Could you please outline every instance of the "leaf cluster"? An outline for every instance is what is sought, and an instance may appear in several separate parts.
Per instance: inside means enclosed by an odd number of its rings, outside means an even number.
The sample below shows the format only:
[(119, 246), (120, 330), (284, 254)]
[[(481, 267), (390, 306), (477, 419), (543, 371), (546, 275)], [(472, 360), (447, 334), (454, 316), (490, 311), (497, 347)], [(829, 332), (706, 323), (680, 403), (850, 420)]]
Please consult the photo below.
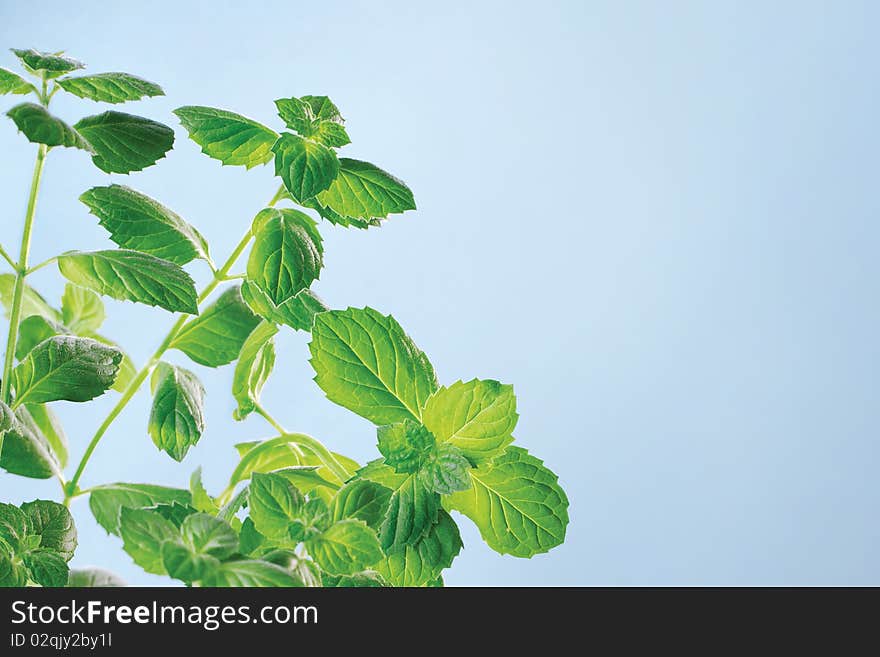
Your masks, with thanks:
[[(333, 310), (312, 290), (324, 267), (323, 223), (363, 229), (379, 226), (392, 215), (415, 209), (413, 194), (404, 182), (373, 164), (337, 154), (352, 142), (340, 110), (327, 96), (306, 95), (275, 100), (281, 131), (229, 110), (202, 106), (179, 107), (174, 114), (202, 152), (226, 165), (251, 168), (272, 162), (281, 185), (271, 202), (246, 223), (242, 241), (221, 266), (215, 265), (207, 239), (197, 228), (157, 199), (117, 182), (91, 187), (78, 198), (104, 229), (115, 248), (61, 253), (51, 259), (67, 282), (59, 307), (25, 284), (27, 263), (0, 277), (0, 299), (14, 325), (9, 337), (15, 356), (0, 402), (0, 466), (17, 475), (60, 479), (67, 501), (85, 493), (76, 486), (91, 453), (116, 415), (148, 379), (153, 400), (145, 431), (159, 450), (181, 462), (207, 433), (206, 390), (197, 372), (166, 360), (167, 351), (178, 350), (201, 369), (233, 365), (231, 389), (235, 421), (259, 414), (278, 431), (272, 438), (237, 444), (239, 459), (223, 492), (209, 495), (197, 469), (186, 489), (135, 483), (102, 484), (88, 490), (90, 510), (103, 528), (122, 539), (124, 550), (147, 572), (202, 586), (437, 586), (463, 546), (453, 511), (473, 520), (487, 544), (499, 553), (528, 558), (563, 543), (568, 522), (568, 501), (553, 472), (513, 440), (518, 418), (513, 387), (489, 378), (441, 385), (430, 360), (394, 318), (369, 307)], [(40, 145), (41, 154), (59, 146), (81, 149), (102, 172), (128, 174), (153, 165), (173, 147), (174, 133), (168, 126), (143, 117), (110, 110), (70, 124), (48, 112), (49, 102), (57, 91), (110, 105), (162, 95), (160, 86), (126, 73), (80, 74), (83, 64), (63, 54), (14, 49), (27, 77), (0, 68), (0, 94), (34, 95), (36, 101), (18, 104), (7, 113), (27, 139)], [(307, 332), (314, 380), (330, 400), (373, 423), (379, 457), (362, 466), (306, 434), (285, 431), (261, 404), (261, 394), (276, 365), (276, 337), (285, 329)], [(75, 528), (65, 506), (39, 500), (20, 507), (0, 503), (0, 585), (111, 586), (122, 582), (100, 568), (69, 573), (67, 565), (75, 546)], [(103, 298), (157, 307), (180, 316), (149, 362), (138, 370), (120, 346), (100, 333), (107, 311)], [(124, 394), (93, 440), (70, 483), (64, 479), (69, 444), (50, 403), (87, 402), (111, 390)], [(211, 269), (212, 281), (200, 292), (186, 268), (196, 262)], [(240, 256), (247, 258), (243, 274), (230, 273)]]
[(36, 584), (43, 586), (58, 587), (67, 585), (69, 572), (68, 563), (73, 556), (77, 543), (77, 535), (72, 516), (64, 505), (45, 500), (37, 500), (17, 506), (0, 502), (0, 586), (24, 586)]

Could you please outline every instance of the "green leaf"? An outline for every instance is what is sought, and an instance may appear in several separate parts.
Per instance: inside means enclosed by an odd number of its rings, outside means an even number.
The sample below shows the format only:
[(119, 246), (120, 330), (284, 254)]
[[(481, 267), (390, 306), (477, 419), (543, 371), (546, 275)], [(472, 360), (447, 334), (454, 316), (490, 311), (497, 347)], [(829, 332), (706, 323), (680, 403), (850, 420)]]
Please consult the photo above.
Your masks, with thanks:
[(447, 495), (459, 491), (467, 490), (471, 485), (470, 474), (471, 464), (455, 446), (445, 443), (437, 446), (429, 455), (428, 459), (423, 465), (419, 473), (421, 481), (427, 489), (441, 495)]
[(127, 586), (126, 582), (119, 576), (105, 569), (94, 567), (70, 570), (68, 580), (67, 586), (75, 588), (92, 588), (115, 587), (122, 587)]
[(342, 124), (344, 120), (336, 105), (326, 96), (305, 95), (299, 99), (308, 104), (312, 112), (313, 116), (319, 119)]
[(189, 584), (202, 579), (206, 574), (220, 565), (220, 561), (211, 555), (195, 553), (178, 539), (171, 541), (166, 541), (160, 547), (163, 566), (169, 576)]
[(305, 289), (275, 308), (277, 311), (274, 315), (278, 322), (296, 330), (311, 331), (315, 316), (321, 312), (326, 312), (329, 308), (322, 299), (309, 289)]
[(417, 472), (427, 460), (435, 446), (435, 436), (420, 423), (407, 419), (402, 422), (390, 425), (380, 426), (377, 431), (378, 439), (378, 448), (384, 457), (387, 464), (394, 468), (396, 472), (403, 474)]
[(67, 283), (62, 298), (62, 321), (72, 332), (80, 334), (97, 331), (103, 323), (105, 318), (105, 307), (100, 297), (91, 290)]
[(95, 152), (91, 144), (74, 128), (68, 125), (63, 121), (51, 115), (43, 106), (33, 103), (22, 103), (9, 110), (7, 114), (30, 142), (42, 144), (52, 147), (74, 147), (91, 153)]
[[(297, 99), (291, 99), (299, 102), (306, 110), (311, 118), (341, 124), (345, 122), (337, 106), (326, 96), (305, 95)], [(276, 106), (281, 102), (285, 101), (276, 101)], [(295, 129), (295, 126), (289, 126)], [(283, 115), (282, 120), (285, 120)]]
[(293, 199), (299, 201), (311, 198), (330, 187), (340, 170), (340, 164), (334, 152), (329, 148), (319, 143), (288, 133), (283, 133), (278, 141), (273, 145), (272, 150), (275, 154), (275, 175), (279, 176)]
[(15, 356), (17, 360), (22, 361), (38, 345), (47, 339), (59, 335), (71, 335), (70, 331), (64, 326), (38, 315), (31, 315), (19, 323), (19, 335), (15, 350)]
[(167, 572), (164, 565), (162, 555), (162, 546), (164, 542), (177, 540), (178, 530), (171, 522), (155, 511), (144, 509), (135, 509), (123, 507), (120, 513), (120, 527), (124, 550), (131, 556), (135, 563), (147, 572), (152, 574), (163, 575)]
[(279, 305), (275, 305), (268, 295), (261, 290), (253, 283), (246, 280), (241, 287), (242, 297), (251, 310), (268, 321), (273, 323), (285, 325), (296, 330), (311, 331), (315, 315), (329, 309), (323, 301), (309, 289), (305, 289), (299, 292)]
[(110, 239), (120, 247), (147, 253), (182, 266), (198, 257), (209, 262), (208, 244), (200, 233), (178, 215), (157, 201), (127, 186), (113, 184), (108, 186), (94, 187), (83, 193), (79, 198), (99, 220), (99, 224), (110, 232)]
[(169, 575), (187, 582), (201, 580), (209, 570), (218, 566), (220, 561), (228, 558), (237, 552), (239, 545), (239, 538), (228, 524), (208, 514), (200, 513), (188, 516), (182, 525), (180, 539), (163, 545), (162, 550), (163, 563)]
[(137, 374), (137, 368), (128, 354), (124, 352), (118, 344), (104, 336), (94, 332), (88, 331), (83, 332), (83, 337), (88, 337), (118, 350), (122, 352), (123, 356), (120, 365), (117, 377), (112, 389), (118, 392), (124, 392)]
[(316, 315), (310, 346), (312, 366), (316, 373), (315, 380), (330, 400), (377, 424), (391, 424), (408, 419), (419, 420), (425, 402), (438, 386), (433, 368), (425, 355), (413, 342), (392, 316), (384, 316), (370, 308), (358, 309), (350, 308), (343, 311), (331, 311)]
[(59, 270), (70, 281), (101, 294), (120, 300), (127, 300), (161, 307), (172, 312), (198, 313), (197, 297), (194, 283), (191, 277), (177, 265), (154, 256), (136, 251), (118, 249), (92, 252), (69, 252), (58, 257)]
[(289, 535), (295, 542), (304, 541), (325, 530), (329, 524), (329, 511), (326, 503), (316, 496), (308, 500), (298, 511), (287, 530)]
[(30, 579), (44, 587), (63, 587), (67, 585), (68, 579), (68, 567), (64, 558), (58, 553), (48, 549), (37, 549), (23, 555), (23, 562), (30, 572)]
[(425, 535), (436, 521), (441, 507), (439, 496), (425, 487), (418, 474), (414, 473), (407, 476), (403, 483), (393, 490), (384, 519), (378, 531), (382, 547), (386, 550), (394, 546), (405, 544), (415, 544)]
[(137, 76), (126, 73), (115, 72), (97, 74), (63, 79), (58, 81), (58, 85), (67, 92), (84, 99), (115, 104), (139, 100), (146, 97), (153, 97), (166, 95), (160, 86)]
[(332, 575), (350, 575), (366, 569), (384, 557), (375, 532), (362, 521), (353, 519), (346, 519), (335, 523), (322, 533), (310, 539), (306, 544), (309, 553), (323, 570)]
[(322, 578), (324, 587), (345, 588), (365, 588), (386, 587), (388, 584), (384, 577), (372, 569), (351, 575), (339, 576), (326, 575)]
[(330, 185), (317, 195), (317, 201), (340, 215), (368, 220), (372, 218), (383, 218), (390, 214), (416, 209), (412, 192), (405, 183), (372, 164), (363, 161), (346, 158), (338, 158), (338, 174)]
[(147, 509), (157, 512), (164, 518), (169, 521), (178, 529), (188, 517), (198, 512), (194, 507), (174, 502), (168, 504), (160, 503)]
[(220, 109), (200, 106), (183, 106), (174, 111), (192, 140), (202, 147), (202, 152), (226, 165), (243, 166), (247, 169), (267, 163), (272, 160), (272, 147), (278, 138), (277, 134), (267, 127), (253, 120), (235, 113)]
[(194, 373), (180, 367), (160, 362), (154, 371), (151, 382), (154, 397), (148, 427), (148, 431), (156, 446), (167, 453), (176, 461), (182, 461), (189, 449), (198, 442), (205, 428), (204, 409), (204, 388)]
[(183, 352), (197, 363), (209, 367), (218, 367), (234, 361), (239, 355), (245, 342), (260, 320), (243, 301), (239, 286), (234, 286), (223, 292), (212, 304), (202, 311), (198, 317), (191, 320), (179, 331), (170, 346)]
[(491, 463), (471, 472), (473, 484), (470, 489), (443, 498), (444, 506), (461, 512), (475, 523), (487, 544), (499, 553), (527, 557), (548, 551), (564, 541), (568, 517), (568, 499), (557, 481), (557, 476), (544, 466), (543, 462), (517, 447), (508, 447), (505, 453)]
[(63, 400), (81, 402), (90, 400), (102, 394), (112, 386), (117, 375), (122, 356), (121, 352), (91, 339), (71, 336), (53, 336), (37, 345), (13, 371), (11, 381), (16, 393), (15, 405)]
[(437, 521), (423, 539), (414, 545), (402, 545), (389, 550), (387, 556), (374, 568), (394, 586), (405, 587), (431, 586), (438, 578), (443, 570), (449, 567), (462, 548), (462, 544), (457, 525), (446, 512), (441, 511)]
[(331, 516), (334, 522), (350, 518), (360, 519), (373, 529), (378, 530), (384, 518), (386, 509), (390, 499), (392, 491), (386, 487), (364, 479), (355, 479), (343, 486), (335, 495), (330, 506)]
[(68, 440), (59, 419), (49, 406), (38, 404), (30, 404), (26, 406), (27, 410), (40, 433), (45, 439), (55, 460), (61, 468), (66, 467), (68, 460)]
[(275, 101), (279, 115), (288, 127), (305, 137), (331, 147), (340, 147), (350, 143), (350, 139), (342, 124), (343, 120), (338, 110), (327, 97), (306, 96), (301, 99), (297, 98), (281, 99)]
[(28, 572), (18, 559), (13, 559), (12, 555), (6, 554), (0, 550), (0, 587), (23, 587), (28, 585)]
[(288, 481), (279, 475), (267, 473), (255, 473), (250, 484), (249, 503), (250, 516), (257, 530), (265, 536), (272, 538), (286, 538), (289, 534), (289, 528), (292, 521), (298, 518), (305, 503), (304, 499), (297, 489), (292, 486)]
[(269, 377), (274, 366), (275, 358), (274, 337), (279, 329), (273, 324), (263, 320), (252, 332), (247, 338), (241, 348), (235, 368), (232, 385), (232, 394), (238, 405), (233, 417), (237, 420), (242, 420), (252, 413), (259, 402), (262, 389)]
[(318, 473), (319, 466), (314, 465), (310, 466), (295, 466), (273, 471), (278, 475), (283, 477), (297, 488), (301, 492), (308, 495), (317, 496), (325, 502), (329, 502), (332, 498), (332, 493), (338, 489), (339, 485), (330, 481)]
[(304, 465), (304, 454), (292, 441), (285, 437), (279, 437), (260, 442), (243, 443), (236, 445), (241, 459), (230, 477), (230, 485), (235, 485), (250, 478), (253, 473), (267, 473), (286, 467)]
[(311, 136), (312, 139), (329, 147), (336, 148), (344, 146), (352, 142), (344, 126), (337, 123), (326, 121), (319, 121), (313, 129)]
[(427, 468), (408, 474), (398, 474), (388, 465), (380, 461), (374, 461), (358, 472), (357, 476), (389, 489), (393, 490), (378, 533), (383, 549), (387, 550), (402, 544), (415, 544), (428, 532), (435, 521), (440, 510), (440, 498), (432, 488), (433, 474), (430, 461)]
[(15, 73), (0, 67), (0, 95), (10, 94), (24, 95), (36, 90), (29, 82)]
[(191, 494), (186, 490), (147, 484), (121, 483), (112, 483), (93, 488), (90, 494), (89, 505), (96, 520), (108, 533), (120, 535), (120, 512), (122, 508), (140, 509), (154, 506), (161, 503), (170, 504), (175, 502), (189, 506), (192, 502)]
[(512, 434), (517, 422), (516, 401), (512, 386), (502, 384), (494, 380), (481, 380), (475, 379), (466, 383), (459, 381), (448, 387), (441, 387), (428, 399), (423, 412), (423, 423), (435, 436), (439, 442), (447, 442), (456, 447), (468, 458), (478, 463), (483, 463), (501, 454), (513, 440)]
[(357, 471), (356, 477), (370, 481), (393, 490), (398, 488), (404, 484), (408, 478), (407, 474), (397, 474), (394, 469), (385, 463), (383, 459), (378, 459), (370, 462), (365, 466)]
[(247, 503), (249, 495), (249, 486), (245, 485), (232, 498), (232, 499), (221, 507), (217, 513), (217, 517), (234, 526), (239, 521), (236, 515)]
[(322, 265), (322, 240), (315, 223), (309, 216), (295, 210), (267, 208), (261, 211), (254, 220), (254, 243), (247, 263), (247, 275), (249, 280), (268, 296), (270, 301), (277, 306), (294, 297), (318, 278)]
[(252, 519), (249, 517), (243, 521), (239, 539), (239, 546), (240, 552), (244, 555), (251, 555), (258, 551), (266, 542), (266, 538), (256, 530), (255, 526)]
[(115, 111), (108, 111), (99, 115), (89, 116), (81, 120), (73, 126), (91, 145), (94, 150), (93, 162), (100, 169), (108, 173), (120, 173), (125, 174), (142, 170), (154, 164), (172, 148), (174, 141), (174, 134), (172, 129), (165, 125), (143, 117)]
[(194, 508), (203, 513), (217, 514), (219, 510), (213, 498), (209, 495), (202, 482), (202, 470), (200, 466), (193, 473), (190, 479), (190, 491), (192, 495), (192, 503)]
[(366, 229), (372, 226), (380, 225), (382, 219), (378, 218), (372, 218), (368, 220), (352, 217), (342, 215), (327, 207), (322, 206), (315, 198), (303, 201), (301, 204), (316, 211), (323, 218), (335, 225), (346, 227), (352, 226), (361, 229)]
[[(22, 319), (34, 315), (38, 315), (54, 322), (61, 322), (61, 314), (49, 305), (41, 295), (32, 288), (25, 284), (22, 295), (21, 314)], [(12, 303), (15, 280), (14, 274), (0, 274), (0, 300), (8, 316)]]
[(282, 567), (263, 561), (249, 560), (227, 562), (210, 571), (200, 584), (205, 587), (298, 587), (302, 584), (291, 574)]
[(29, 522), (27, 514), (18, 507), (7, 503), (0, 503), (0, 541), (5, 542), (14, 552), (23, 549), (25, 540), (29, 532)]
[(60, 474), (61, 470), (60, 458), (55, 454), (51, 443), (43, 433), (31, 415), (28, 406), (22, 405), (15, 410), (15, 419), (11, 428), (6, 432), (0, 457), (0, 466), (11, 473), (31, 478), (44, 479)]
[(293, 97), (286, 99), (278, 99), (274, 101), (277, 108), (279, 117), (284, 121), (287, 127), (306, 137), (310, 136), (311, 123), (314, 119), (309, 105), (298, 98)]
[(289, 550), (275, 549), (261, 556), (262, 560), (279, 566), (283, 568), (293, 576), (298, 581), (298, 586), (311, 587), (321, 587), (321, 575), (320, 570), (316, 564), (309, 559), (300, 557), (294, 552)]
[(84, 68), (84, 64), (78, 60), (65, 56), (61, 52), (51, 53), (43, 52), (32, 49), (17, 49), (13, 48), (12, 51), (21, 61), (30, 72), (45, 72), (47, 78), (54, 78), (74, 70), (80, 69)]
[[(252, 473), (257, 472), (264, 473), (294, 466), (320, 466), (316, 471), (322, 478), (338, 482), (338, 477), (331, 472), (317, 457), (300, 449), (292, 439), (286, 436), (280, 436), (267, 440), (236, 444), (241, 460), (231, 476), (230, 482), (232, 486), (251, 477)], [(356, 470), (360, 467), (355, 461), (337, 453), (332, 453), (335, 459), (350, 471)]]
[(77, 544), (77, 533), (72, 516), (69, 511), (64, 505), (48, 500), (36, 500), (22, 505), (21, 509), (28, 518), (29, 523), (28, 534), (40, 537), (39, 547), (59, 554), (64, 561), (68, 561), (73, 557)]

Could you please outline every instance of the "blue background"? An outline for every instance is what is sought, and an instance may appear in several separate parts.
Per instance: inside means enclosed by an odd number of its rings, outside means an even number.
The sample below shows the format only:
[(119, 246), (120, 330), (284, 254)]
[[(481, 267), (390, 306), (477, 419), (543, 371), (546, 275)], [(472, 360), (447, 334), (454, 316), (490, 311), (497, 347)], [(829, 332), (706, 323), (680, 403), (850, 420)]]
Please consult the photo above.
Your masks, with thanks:
[[(571, 521), (566, 545), (530, 561), (498, 556), (485, 546), (468, 520), (461, 521), (466, 548), (447, 575), (448, 584), (880, 584), (878, 501), (878, 376), (878, 152), (878, 11), (876, 3), (746, 2), (474, 2), (460, 3), (368, 2), (151, 2), (1, 3), (0, 45), (68, 50), (96, 72), (123, 69), (162, 83), (169, 96), (126, 106), (176, 126), (177, 147), (161, 165), (129, 177), (103, 175), (77, 150), (53, 150), (47, 164), (35, 233), (34, 263), (64, 249), (112, 246), (76, 196), (90, 186), (122, 181), (160, 199), (202, 230), (221, 260), (275, 188), (271, 166), (245, 173), (202, 156), (169, 112), (183, 103), (224, 106), (280, 128), (272, 99), (309, 93), (329, 94), (343, 110), (354, 143), (344, 153), (376, 162), (409, 182), (420, 209), (367, 232), (325, 226), (326, 268), (316, 289), (334, 307), (366, 304), (394, 314), (433, 361), (443, 382), (487, 376), (515, 384), (521, 415), (516, 438), (557, 472), (571, 499)], [(150, 397), (142, 391), (110, 431), (84, 476), (84, 486), (116, 480), (184, 485), (195, 466), (202, 465), (209, 488), (219, 492), (235, 461), (233, 443), (272, 435), (258, 417), (237, 425), (231, 419), (230, 366), (212, 373), (193, 366), (208, 382), (208, 432), (182, 465), (157, 452), (145, 432)], [(307, 431), (362, 461), (376, 455), (371, 425), (326, 400), (311, 380), (305, 335), (286, 332), (265, 401), (288, 428)], [(7, 122), (0, 133), (1, 238), (8, 249), (17, 244), (35, 149)], [(142, 363), (174, 320), (162, 311), (110, 301), (105, 332), (121, 341)], [(75, 564), (104, 564), (134, 583), (163, 583), (140, 572), (79, 500), (74, 506), (81, 537)], [(86, 407), (59, 403), (76, 459), (116, 393)], [(0, 475), (0, 499), (57, 496), (57, 484)], [(59, 93), (53, 111), (72, 122), (100, 107)], [(31, 281), (55, 301), (63, 288), (57, 270), (43, 270)], [(203, 282), (208, 272), (196, 263), (192, 273)], [(0, 65), (15, 66), (9, 52)]]

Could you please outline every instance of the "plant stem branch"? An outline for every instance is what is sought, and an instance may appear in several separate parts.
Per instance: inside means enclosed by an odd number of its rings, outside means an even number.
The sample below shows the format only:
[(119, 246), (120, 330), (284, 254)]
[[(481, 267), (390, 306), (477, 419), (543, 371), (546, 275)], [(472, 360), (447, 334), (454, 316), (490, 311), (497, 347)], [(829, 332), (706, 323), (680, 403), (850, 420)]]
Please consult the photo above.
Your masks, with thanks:
[[(36, 211), (37, 199), (46, 155), (48, 151), (47, 146), (41, 144), (38, 149), (28, 200), (18, 262), (15, 266), (16, 271), (13, 295), (2, 375), (0, 382), (0, 401), (7, 404), (10, 400), (10, 376), (12, 371), (22, 309), (22, 302), (29, 256), (32, 232)], [(0, 432), (0, 453), (2, 453), (3, 441), (3, 434)]]
[(13, 259), (9, 256), (4, 247), (0, 244), (0, 256), (14, 269), (12, 270), (17, 270), (17, 265)]
[(261, 404), (255, 402), (254, 408), (255, 412), (265, 419), (281, 436), (285, 435), (288, 433), (280, 424), (277, 420), (275, 420)]
[(25, 275), (29, 275), (57, 261), (58, 257), (54, 256), (36, 265), (31, 267), (26, 270)]
[(289, 198), (289, 195), (284, 185), (282, 183), (276, 193), (270, 201), (267, 207), (273, 207), (280, 201)]

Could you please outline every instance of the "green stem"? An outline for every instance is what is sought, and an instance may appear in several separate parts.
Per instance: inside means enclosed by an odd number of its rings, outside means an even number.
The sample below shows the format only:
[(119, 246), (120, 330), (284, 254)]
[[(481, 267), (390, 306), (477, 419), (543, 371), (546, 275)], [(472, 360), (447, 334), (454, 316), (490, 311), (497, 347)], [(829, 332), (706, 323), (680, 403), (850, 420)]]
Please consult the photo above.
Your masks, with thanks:
[(280, 201), (289, 198), (289, 194), (286, 189), (282, 183), (276, 193), (270, 201), (267, 207), (273, 207)]
[(15, 270), (17, 269), (17, 265), (14, 261), (8, 254), (5, 249), (1, 244), (0, 247), (0, 256)]
[(92, 487), (79, 490), (68, 498), (70, 500), (83, 496), (90, 494), (97, 487)]
[[(189, 315), (181, 315), (177, 320), (155, 352), (126, 388), (120, 399), (103, 421), (90, 441), (73, 477), (67, 487), (65, 494), (68, 499), (77, 495), (77, 487), (85, 468), (98, 445), (109, 428), (135, 395), (173, 342), (179, 332), (189, 319)], [(243, 253), (252, 238), (252, 232), (248, 230), (222, 267), (215, 272), (214, 276), (198, 297), (198, 305), (202, 304), (225, 278), (231, 268)]]
[(31, 267), (26, 270), (25, 275), (29, 275), (57, 261), (58, 257), (54, 256), (36, 265)]
[[(10, 400), (10, 377), (12, 371), (22, 309), (22, 302), (25, 285), (25, 280), (30, 250), (31, 237), (36, 211), (37, 198), (45, 159), (48, 150), (47, 146), (41, 144), (38, 149), (26, 212), (18, 262), (15, 266), (16, 271), (5, 356), (2, 374), (0, 381), (0, 401), (8, 404)], [(0, 432), (0, 453), (2, 453), (3, 441), (3, 434)]]
[(255, 412), (265, 419), (282, 437), (288, 433), (280, 424), (277, 420), (275, 420), (261, 404), (255, 402), (254, 407)]
[(90, 441), (73, 477), (69, 483), (65, 494), (67, 498), (75, 496), (77, 492), (77, 485), (92, 455), (108, 429), (137, 392), (149, 376), (152, 370), (167, 350), (180, 329), (188, 319), (188, 315), (181, 315), (177, 320), (163, 341), (145, 365), (136, 375), (126, 388), (118, 401), (105, 418)]

